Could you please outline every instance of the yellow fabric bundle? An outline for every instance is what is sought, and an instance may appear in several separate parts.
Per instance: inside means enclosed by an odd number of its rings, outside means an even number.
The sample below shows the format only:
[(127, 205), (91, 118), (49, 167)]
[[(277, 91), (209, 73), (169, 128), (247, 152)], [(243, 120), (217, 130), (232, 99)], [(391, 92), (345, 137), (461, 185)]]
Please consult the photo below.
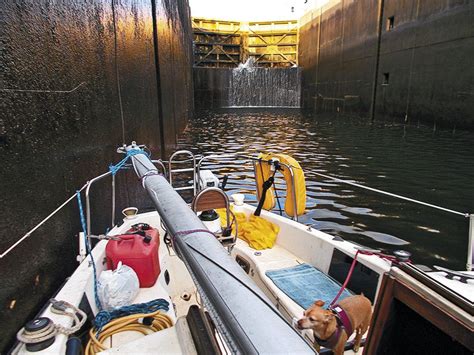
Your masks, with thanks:
[[(275, 243), (277, 235), (280, 229), (279, 226), (258, 216), (250, 215), (249, 220), (243, 212), (234, 212), (238, 225), (238, 237), (247, 242), (251, 248), (258, 250), (272, 248)], [(221, 225), (227, 226), (226, 213), (225, 209), (216, 209), (221, 219)], [(233, 226), (232, 232), (235, 233), (235, 226)]]

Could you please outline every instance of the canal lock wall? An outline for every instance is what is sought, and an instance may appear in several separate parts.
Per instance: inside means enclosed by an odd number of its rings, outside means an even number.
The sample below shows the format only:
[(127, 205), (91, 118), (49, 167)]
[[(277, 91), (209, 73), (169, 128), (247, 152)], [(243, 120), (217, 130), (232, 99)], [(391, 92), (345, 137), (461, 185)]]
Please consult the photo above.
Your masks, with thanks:
[(435, 127), (441, 125), (452, 127), (474, 128), (474, 68), (471, 61), (474, 56), (474, 2), (467, 0), (415, 0), (411, 1), (389, 0), (333, 0), (321, 7), (315, 7), (300, 20), (299, 39), (299, 65), (302, 69), (302, 107), (310, 111), (321, 112), (337, 112), (355, 114), (378, 120), (413, 123), (423, 122)]
[[(129, 143), (133, 140), (150, 148), (153, 157), (166, 156), (176, 143), (176, 135), (182, 131), (193, 111), (192, 54), (190, 11), (187, 0), (89, 1), (76, 0), (65, 2), (25, 1), (7, 1), (2, 3), (0, 106), (0, 151), (2, 159), (0, 193), (0, 251), (4, 251), (63, 202), (88, 180), (107, 171), (109, 165), (123, 158), (115, 149), (124, 142)], [(0, 261), (0, 330), (0, 353), (6, 352), (18, 330), (38, 312), (40, 308), (77, 266), (78, 233), (81, 229), (76, 199)], [(111, 198), (110, 177), (92, 187), (92, 233), (104, 233), (111, 223)], [(151, 206), (134, 174), (125, 170), (117, 175), (117, 221), (124, 206), (134, 205), (143, 209)]]

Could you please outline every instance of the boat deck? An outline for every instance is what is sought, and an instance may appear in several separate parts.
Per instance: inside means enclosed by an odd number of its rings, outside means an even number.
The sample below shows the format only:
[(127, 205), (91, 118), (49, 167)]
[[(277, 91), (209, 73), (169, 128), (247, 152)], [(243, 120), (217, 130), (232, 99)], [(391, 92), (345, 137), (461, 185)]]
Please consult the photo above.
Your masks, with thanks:
[[(305, 309), (298, 304), (280, 289), (275, 284), (266, 274), (267, 271), (281, 269), (300, 265), (306, 262), (277, 244), (270, 249), (256, 250), (251, 247), (244, 241), (239, 238), (231, 254), (235, 257), (239, 255), (251, 261), (251, 267), (249, 273), (252, 278), (272, 301), (289, 322), (295, 325), (297, 320), (302, 317)], [(313, 331), (309, 330), (299, 331), (305, 339), (312, 344), (314, 341)], [(355, 338), (355, 333), (349, 338), (349, 342)], [(355, 353), (352, 351), (346, 352), (346, 354)]]

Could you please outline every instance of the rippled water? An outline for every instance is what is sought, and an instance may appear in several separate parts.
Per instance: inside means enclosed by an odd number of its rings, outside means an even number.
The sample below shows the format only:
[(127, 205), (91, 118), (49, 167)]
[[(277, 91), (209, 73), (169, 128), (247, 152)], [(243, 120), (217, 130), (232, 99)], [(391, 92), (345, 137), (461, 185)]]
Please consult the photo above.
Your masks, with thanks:
[[(459, 211), (474, 213), (474, 132), (434, 130), (424, 126), (419, 127), (382, 123), (371, 124), (362, 120), (344, 117), (307, 117), (297, 111), (251, 113), (243, 111), (221, 113), (198, 113), (180, 140), (180, 148), (188, 148), (203, 155), (229, 153), (255, 154), (263, 151), (282, 152), (291, 155), (300, 162), (305, 172), (307, 187), (307, 213), (300, 218), (300, 222), (314, 225), (318, 229), (370, 247), (392, 250), (402, 248), (412, 252), (415, 262), (430, 265), (440, 265), (456, 269), (464, 269), (467, 255), (468, 219), (322, 178), (314, 174), (321, 173), (357, 182), (369, 186)], [(220, 176), (226, 173), (229, 177), (227, 193), (244, 192), (248, 202), (256, 204), (252, 164), (243, 159), (234, 159), (223, 164), (208, 165)], [(282, 179), (277, 179), (277, 187), (283, 190)]]

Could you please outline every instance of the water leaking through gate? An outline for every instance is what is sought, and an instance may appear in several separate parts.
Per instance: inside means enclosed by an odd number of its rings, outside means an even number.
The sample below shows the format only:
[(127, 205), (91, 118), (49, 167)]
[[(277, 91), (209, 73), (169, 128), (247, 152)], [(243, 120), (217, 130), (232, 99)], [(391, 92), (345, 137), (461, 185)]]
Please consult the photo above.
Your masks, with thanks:
[(300, 107), (301, 88), (300, 71), (298, 67), (288, 68), (264, 68), (256, 66), (254, 58), (250, 57), (245, 63), (241, 63), (238, 67), (233, 69), (230, 78), (228, 94), (229, 107)]

